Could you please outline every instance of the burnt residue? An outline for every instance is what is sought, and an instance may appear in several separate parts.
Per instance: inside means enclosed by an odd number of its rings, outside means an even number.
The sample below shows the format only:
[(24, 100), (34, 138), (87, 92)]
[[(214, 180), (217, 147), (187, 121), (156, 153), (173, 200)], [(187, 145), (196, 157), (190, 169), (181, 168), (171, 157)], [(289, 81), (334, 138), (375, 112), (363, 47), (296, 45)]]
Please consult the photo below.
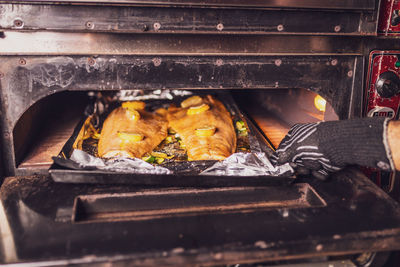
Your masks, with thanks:
[[(217, 212), (221, 214), (236, 213), (244, 213), (257, 212), (265, 210), (274, 210), (285, 209), (290, 210), (314, 207), (316, 208), (326, 205), (321, 198), (306, 184), (297, 184), (290, 187), (234, 187), (206, 189), (188, 189), (170, 190), (162, 192), (158, 191), (152, 191), (129, 194), (111, 194), (80, 196), (75, 199), (73, 221), (79, 223), (87, 223), (111, 221), (125, 221), (150, 220), (175, 217), (204, 215)], [(321, 199), (322, 201), (309, 201), (312, 199)]]
[[(3, 29), (45, 30), (68, 31), (108, 31), (124, 33), (137, 33), (143, 32), (143, 25), (148, 25), (146, 31), (157, 33), (176, 33), (217, 34), (221, 32), (225, 33), (246, 34), (267, 34), (281, 32), (292, 34), (301, 33), (344, 35), (342, 34), (363, 35), (373, 35), (377, 18), (371, 19), (367, 16), (371, 14), (362, 9), (357, 12), (341, 9), (341, 13), (336, 10), (327, 10), (325, 4), (323, 11), (319, 5), (319, 11), (305, 9), (289, 10), (279, 8), (279, 10), (259, 8), (216, 8), (208, 6), (199, 8), (190, 3), (191, 7), (183, 6), (179, 8), (168, 6), (139, 6), (119, 5), (118, 7), (93, 3), (89, 6), (76, 4), (72, 5), (45, 5), (38, 3), (32, 4), (22, 3), (1, 4), (1, 12), (6, 15), (1, 16), (0, 25)], [(39, 15), (42, 19), (38, 20)]]
[(325, 63), (333, 60), (328, 56), (283, 56), (279, 57), (269, 56), (162, 56), (158, 57), (148, 56), (113, 56), (75, 57), (25, 57), (26, 65), (18, 65), (8, 70), (8, 79), (4, 87), (9, 96), (9, 106), (13, 110), (9, 114), (11, 121), (15, 121), (26, 109), (36, 101), (50, 94), (65, 90), (114, 90), (138, 88), (145, 89), (162, 89), (166, 88), (181, 89), (253, 89), (272, 88), (276, 89), (285, 88), (308, 88), (320, 94), (328, 99), (339, 116), (343, 118), (347, 115), (351, 90), (353, 83), (353, 77), (348, 77), (348, 72), (353, 69), (355, 57), (351, 56), (340, 56), (340, 64), (334, 65)]
[[(391, 250), (400, 248), (400, 219), (399, 208), (392, 199), (376, 195), (378, 188), (357, 170), (348, 169), (334, 175), (329, 182), (321, 182), (305, 178), (306, 184), (295, 184), (291, 186), (243, 187), (185, 188), (170, 188), (105, 185), (78, 185), (55, 183), (46, 176), (8, 177), (1, 189), (1, 193), (4, 210), (10, 225), (19, 259), (26, 262), (33, 260), (37, 262), (48, 260), (50, 252), (52, 259), (75, 258), (93, 261), (122, 261), (139, 264), (190, 264), (207, 265), (248, 261), (277, 260), (311, 257), (333, 254), (338, 255), (367, 251)], [(88, 215), (95, 213), (102, 222), (94, 223), (71, 223), (74, 199), (81, 199), (84, 203), (83, 211)], [(307, 204), (300, 207), (295, 204), (284, 207), (228, 210), (231, 207), (243, 207), (268, 200), (274, 203), (276, 197), (285, 206), (285, 199)], [(315, 192), (326, 201), (326, 205), (309, 205), (306, 195)], [(110, 218), (121, 215), (125, 210), (136, 216), (147, 215), (143, 220)], [(209, 212), (199, 209), (194, 213), (176, 213), (180, 211), (190, 211), (192, 207), (221, 207)], [(145, 212), (159, 210), (159, 214), (148, 216)], [(369, 189), (358, 195), (359, 186)], [(376, 209), (382, 209), (384, 214), (375, 215)], [(350, 209), (351, 202), (356, 205), (354, 209)], [(368, 222), (360, 224), (360, 218)]]

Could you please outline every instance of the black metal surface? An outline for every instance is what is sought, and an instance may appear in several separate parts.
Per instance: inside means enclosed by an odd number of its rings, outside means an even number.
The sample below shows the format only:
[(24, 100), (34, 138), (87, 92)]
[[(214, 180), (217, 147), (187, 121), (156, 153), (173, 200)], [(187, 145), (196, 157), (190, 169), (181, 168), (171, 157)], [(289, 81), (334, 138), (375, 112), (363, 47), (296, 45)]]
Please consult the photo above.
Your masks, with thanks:
[(7, 30), (26, 31), (49, 30), (53, 31), (96, 32), (164, 33), (190, 33), (199, 34), (203, 33), (226, 34), (267, 34), (271, 33), (288, 34), (323, 34), (346, 35), (376, 35), (376, 20), (371, 19), (371, 14), (358, 11), (349, 11), (345, 12), (313, 10), (275, 10), (253, 9), (189, 8), (163, 7), (80, 6), (74, 5), (31, 5), (15, 4), (0, 4), (0, 29)]
[(67, 90), (71, 91), (137, 89), (251, 89), (307, 88), (324, 96), (332, 105), (339, 116), (343, 118), (348, 114), (349, 100), (352, 91), (355, 67), (362, 68), (361, 57), (338, 55), (312, 55), (252, 56), (145, 56), (88, 56), (48, 57), (24, 57), (24, 64), (17, 64), (21, 57), (1, 57), (0, 69), (5, 69), (4, 77), (0, 80), (7, 102), (5, 106), (8, 110), (8, 125), (12, 127), (25, 110), (37, 101), (50, 94)]
[[(2, 117), (5, 133), (11, 136), (13, 128), (20, 117), (28, 108), (40, 99), (51, 94), (63, 91), (138, 89), (234, 89), (266, 88), (275, 90), (281, 88), (306, 88), (318, 93), (327, 99), (331, 104), (340, 118), (347, 118), (352, 111), (360, 108), (361, 93), (352, 88), (362, 82), (362, 57), (337, 55), (262, 56), (147, 56), (88, 56), (43, 57), (25, 56), (22, 61), (20, 57), (1, 57), (0, 69), (4, 70), (4, 78), (0, 79), (6, 116)], [(5, 153), (9, 153), (6, 157), (14, 161), (13, 143), (10, 141), (6, 143)], [(7, 173), (12, 174), (15, 167), (9, 164)]]
[(110, 185), (115, 184), (138, 185), (163, 186), (179, 186), (183, 187), (198, 186), (235, 186), (258, 185), (289, 185), (296, 177), (260, 176), (241, 176), (237, 177), (227, 176), (211, 176), (207, 175), (203, 176), (197, 175), (170, 175), (138, 174), (120, 173), (100, 171), (88, 171), (65, 169), (58, 167), (52, 167), (49, 171), (53, 180), (60, 183), (100, 184), (106, 184)]
[[(190, 6), (214, 6), (237, 7), (262, 7), (295, 8), (320, 8), (327, 9), (331, 8), (334, 9), (350, 9), (373, 10), (377, 5), (378, 0), (326, 0), (322, 2), (319, 0), (305, 0), (301, 1), (293, 0), (282, 0), (278, 1), (274, 0), (249, 0), (245, 1), (239, 0), (209, 0), (205, 1), (199, 0), (126, 0), (105, 0), (101, 1), (95, 0), (60, 0), (56, 1), (52, 0), (23, 0), (17, 2), (28, 3), (33, 3), (66, 4), (75, 4), (80, 3), (80, 4), (103, 5), (111, 5), (115, 4), (120, 5), (122, 4), (127, 5), (164, 5), (171, 6), (169, 5), (177, 6), (181, 5)], [(0, 2), (9, 3), (15, 3), (15, 1), (5, 0), (0, 0)]]
[[(222, 264), (312, 257), (333, 254), (338, 255), (355, 253), (363, 251), (395, 250), (400, 248), (400, 205), (391, 199), (358, 171), (349, 169), (338, 173), (328, 182), (322, 182), (306, 179), (302, 181), (309, 183), (315, 193), (327, 205), (303, 207), (273, 208), (257, 207), (249, 213), (239, 209), (228, 210), (223, 207), (236, 203), (235, 194), (228, 194), (229, 188), (214, 188), (212, 195), (222, 203), (220, 211), (204, 212), (175, 216), (147, 217), (142, 220), (117, 217), (124, 214), (116, 214), (114, 222), (98, 222), (73, 223), (72, 218), (74, 201), (78, 196), (93, 200), (88, 208), (96, 213), (96, 201), (104, 201), (108, 198), (109, 211), (117, 211), (118, 207), (112, 205), (122, 205), (121, 198), (134, 195), (140, 199), (140, 195), (156, 198), (155, 191), (165, 198), (170, 189), (144, 188), (125, 186), (90, 186), (53, 183), (47, 176), (15, 177), (7, 178), (0, 191), (2, 202), (1, 213), (8, 221), (2, 221), (2, 231), (9, 235), (2, 235), (3, 247), (7, 248), (2, 251), (1, 258), (3, 263), (20, 262), (49, 262), (61, 264), (89, 262), (120, 261), (137, 265), (165, 265)], [(276, 188), (281, 194), (290, 198), (292, 187)], [(273, 197), (269, 198), (267, 194), (261, 194), (256, 202), (275, 201)], [(178, 207), (189, 209), (194, 203), (182, 200)], [(252, 189), (247, 187), (240, 192), (256, 190), (273, 190), (273, 188), (259, 187)], [(173, 195), (184, 193), (184, 189), (173, 189), (174, 194), (170, 195), (172, 201)], [(194, 192), (207, 193), (209, 189), (191, 188)], [(148, 204), (154, 207), (160, 205), (169, 206), (167, 201), (162, 204)]]
[[(79, 196), (75, 198), (73, 209), (72, 220), (75, 223), (110, 222), (121, 221), (135, 221), (153, 219), (157, 219), (214, 213), (223, 211), (225, 213), (250, 212), (262, 209), (285, 209), (320, 207), (326, 206), (326, 204), (316, 192), (307, 184), (296, 184), (289, 187), (225, 187), (216, 189), (212, 188), (198, 190), (188, 189), (179, 189), (162, 192), (156, 190), (143, 193), (105, 194)], [(184, 203), (188, 206), (181, 205)]]

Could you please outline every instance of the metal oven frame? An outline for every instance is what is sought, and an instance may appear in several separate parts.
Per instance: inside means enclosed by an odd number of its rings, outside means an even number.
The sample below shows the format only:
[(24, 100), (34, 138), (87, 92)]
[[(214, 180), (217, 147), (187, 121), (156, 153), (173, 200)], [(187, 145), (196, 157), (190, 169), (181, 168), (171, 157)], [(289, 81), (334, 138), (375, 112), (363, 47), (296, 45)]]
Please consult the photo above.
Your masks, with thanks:
[[(47, 179), (47, 169), (26, 169), (18, 167), (13, 136), (14, 127), (23, 114), (38, 101), (50, 95), (65, 91), (139, 89), (253, 90), (277, 90), (289, 88), (307, 88), (326, 98), (341, 119), (364, 116), (366, 78), (370, 52), (374, 50), (400, 50), (400, 43), (395, 39), (377, 36), (377, 30), (380, 0), (343, 0), (329, 1), (322, 6), (320, 1), (255, 1), (222, 0), (198, 1), (193, 0), (123, 1), (21, 1), (17, 2), (0, 0), (0, 115), (1, 144), (0, 151), (1, 176), (13, 176), (6, 179), (0, 191), (3, 205), (0, 215), (8, 218), (8, 227), (0, 224), (2, 231), (5, 227), (14, 233), (14, 245), (19, 254), (14, 256), (12, 249), (1, 256), (4, 262), (30, 261), (76, 263), (115, 261), (143, 264), (219, 264), (288, 259), (383, 250), (399, 248), (400, 219), (398, 204), (381, 191), (356, 170), (348, 169), (338, 174), (331, 185), (305, 179), (305, 183), (317, 188), (320, 195), (332, 209), (328, 212), (317, 205), (305, 210), (288, 212), (285, 208), (229, 212), (210, 215), (199, 215), (205, 225), (198, 227), (199, 233), (191, 233), (190, 226), (197, 220), (192, 217), (180, 217), (162, 218), (166, 231), (155, 231), (162, 237), (159, 244), (148, 239), (151, 232), (163, 225), (160, 221), (142, 222), (115, 221), (110, 228), (105, 221), (93, 225), (70, 222), (71, 216), (82, 216), (76, 210), (97, 209), (96, 200), (92, 207), (77, 203), (87, 195), (141, 192), (149, 188), (114, 186), (81, 186), (57, 184)], [(46, 244), (55, 244), (50, 256), (41, 252), (46, 246), (35, 249), (35, 242), (29, 241), (42, 236), (41, 225), (53, 231), (54, 237), (44, 238)], [(268, 243), (263, 240), (276, 240), (274, 233), (263, 233), (260, 240), (251, 226), (251, 220), (258, 220), (255, 224), (260, 228), (268, 226), (282, 234), (281, 243)], [(126, 247), (130, 240), (124, 233), (132, 233), (132, 227), (143, 227), (143, 236), (138, 233), (131, 235), (143, 241), (143, 246), (137, 245), (130, 251)], [(329, 224), (326, 229), (320, 225), (343, 215), (343, 222), (353, 226)], [(358, 225), (357, 216), (366, 216), (370, 224)], [(94, 245), (97, 229), (104, 232), (104, 238)], [(115, 242), (115, 251), (107, 252), (107, 242)], [(51, 204), (42, 205), (45, 197), (56, 198)], [(304, 232), (285, 231), (296, 226)], [(201, 233), (207, 233), (210, 239), (201, 239)], [(85, 258), (88, 252), (96, 254), (93, 258)], [(125, 231), (112, 229), (116, 224)], [(201, 193), (208, 194), (208, 190), (196, 189)], [(27, 223), (24, 218), (32, 218), (32, 224)], [(234, 233), (221, 233), (230, 228)], [(368, 213), (372, 209), (380, 216)], [(64, 233), (72, 233), (70, 239)]]

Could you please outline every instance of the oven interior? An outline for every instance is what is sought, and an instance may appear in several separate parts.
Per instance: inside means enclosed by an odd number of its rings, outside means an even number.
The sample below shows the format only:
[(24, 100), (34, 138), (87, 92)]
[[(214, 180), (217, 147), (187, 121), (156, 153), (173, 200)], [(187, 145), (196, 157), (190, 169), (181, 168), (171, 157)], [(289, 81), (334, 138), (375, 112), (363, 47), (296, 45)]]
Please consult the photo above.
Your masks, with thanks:
[[(48, 96), (34, 104), (23, 114), (14, 127), (13, 135), (16, 164), (19, 171), (27, 174), (32, 173), (44, 173), (53, 163), (52, 157), (58, 155), (66, 142), (70, 137), (83, 117), (84, 112), (94, 95), (101, 91), (83, 91), (73, 92), (67, 91)], [(339, 119), (332, 107), (324, 98), (309, 90), (298, 88), (297, 89), (265, 90), (233, 90), (229, 92), (233, 97), (239, 108), (262, 132), (269, 142), (276, 148), (291, 126), (297, 123), (315, 122), (325, 120), (334, 120)]]

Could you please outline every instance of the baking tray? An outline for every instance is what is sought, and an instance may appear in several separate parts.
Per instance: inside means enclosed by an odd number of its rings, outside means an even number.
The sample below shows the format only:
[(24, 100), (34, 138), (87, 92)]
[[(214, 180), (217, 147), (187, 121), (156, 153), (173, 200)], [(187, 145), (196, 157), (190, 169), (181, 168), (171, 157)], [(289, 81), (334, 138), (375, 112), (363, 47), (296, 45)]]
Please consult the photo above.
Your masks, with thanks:
[[(174, 174), (142, 174), (93, 169), (83, 169), (77, 164), (65, 158), (65, 155), (70, 155), (74, 143), (87, 117), (85, 115), (75, 128), (74, 132), (65, 144), (58, 157), (54, 157), (54, 164), (50, 167), (49, 172), (51, 177), (55, 182), (68, 183), (110, 184), (156, 185), (169, 186), (220, 186), (263, 185), (276, 185), (287, 184), (293, 182), (295, 177), (291, 175), (275, 176), (243, 176), (239, 175), (235, 176), (207, 175), (197, 175), (202, 171), (213, 165), (217, 162), (212, 160), (208, 161), (172, 162), (166, 165), (170, 169), (174, 169)], [(230, 113), (235, 117), (245, 121), (247, 125), (250, 144), (252, 148), (269, 155), (273, 152), (271, 144), (263, 133), (239, 109), (229, 93), (224, 92), (222, 93), (211, 93), (216, 97), (223, 102)], [(176, 99), (177, 102), (183, 99)]]

